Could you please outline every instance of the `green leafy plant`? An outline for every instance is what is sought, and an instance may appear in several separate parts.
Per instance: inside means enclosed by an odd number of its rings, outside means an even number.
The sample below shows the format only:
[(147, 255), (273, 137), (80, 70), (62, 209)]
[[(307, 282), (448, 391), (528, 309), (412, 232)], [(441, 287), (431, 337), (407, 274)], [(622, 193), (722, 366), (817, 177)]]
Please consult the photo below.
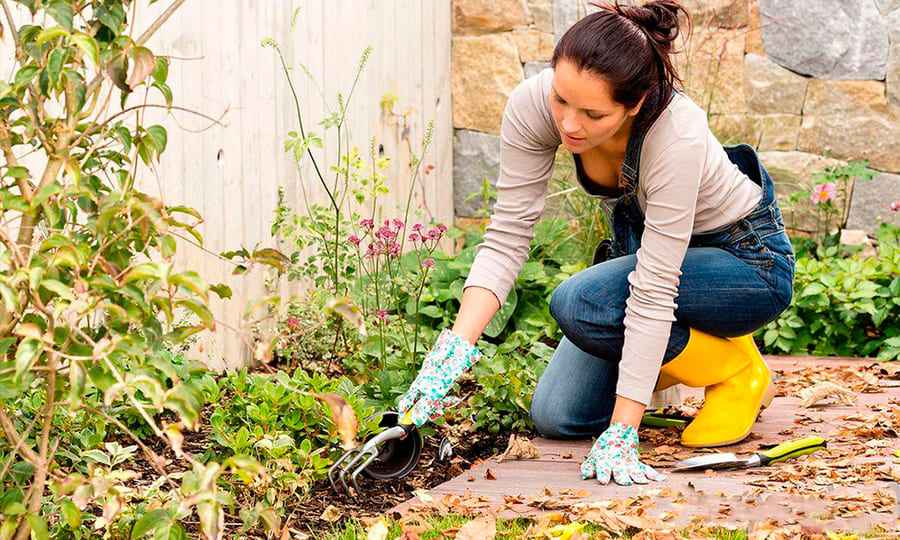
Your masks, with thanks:
[[(252, 460), (233, 455), (222, 462), (201, 462), (182, 449), (185, 431), (199, 428), (201, 406), (216, 390), (201, 365), (172, 354), (188, 339), (217, 325), (209, 306), (210, 294), (230, 298), (228, 286), (208, 284), (196, 271), (179, 269), (175, 259), (179, 241), (203, 244), (196, 227), (203, 219), (193, 208), (168, 204), (134, 188), (143, 168), (157, 164), (168, 143), (165, 127), (145, 123), (144, 112), (150, 108), (195, 112), (176, 106), (167, 82), (169, 61), (146, 48), (146, 42), (185, 1), (175, 0), (139, 36), (131, 26), (142, 6), (129, 0), (18, 0), (32, 16), (24, 25), (14, 22), (9, 0), (0, 0), (5, 23), (0, 23), (15, 45), (10, 79), (0, 82), (0, 147), (5, 159), (0, 169), (0, 425), (5, 437), (0, 441), (2, 494), (0, 538), (44, 538), (68, 528), (78, 538), (82, 517), (97, 531), (123, 536), (142, 537), (152, 532), (160, 538), (179, 537), (177, 521), (196, 513), (204, 538), (217, 539), (223, 536), (224, 507), (232, 502), (218, 480), (232, 476), (246, 482), (265, 472)], [(159, 475), (153, 491), (135, 491), (127, 464), (137, 451)], [(240, 249), (235, 256), (247, 264), (282, 265), (284, 260), (273, 249)], [(190, 468), (178, 481), (167, 468), (172, 464), (142, 440), (151, 434)], [(137, 494), (158, 493), (158, 498), (148, 517), (135, 515), (144, 509)], [(105, 440), (112, 433), (134, 442), (133, 446)], [(129, 97), (141, 94), (140, 104), (128, 105)], [(117, 100), (121, 110), (110, 110)]]
[(223, 395), (210, 416), (212, 439), (223, 457), (250, 457), (262, 463), (267, 473), (248, 487), (258, 502), (253, 510), (245, 509), (245, 525), (250, 526), (258, 519), (270, 520), (284, 517), (286, 504), (293, 498), (308, 496), (315, 483), (325, 478), (329, 467), (341, 453), (333, 447), (331, 433), (334, 422), (315, 399), (315, 395), (334, 393), (348, 396), (349, 405), (363, 417), (360, 434), (364, 436), (378, 430), (379, 417), (374, 406), (365, 402), (358, 389), (346, 378), (331, 378), (321, 375), (311, 375), (300, 368), (290, 376), (282, 370), (270, 375), (249, 373), (245, 369), (226, 375), (219, 382)]
[(844, 258), (835, 245), (824, 249), (820, 258), (802, 257), (797, 260), (794, 288), (795, 292), (792, 304), (780, 317), (759, 331), (766, 348), (773, 353), (857, 356), (875, 356), (881, 359), (900, 359), (900, 252), (898, 240), (898, 227), (883, 223), (878, 232), (878, 256), (864, 257), (859, 253)]

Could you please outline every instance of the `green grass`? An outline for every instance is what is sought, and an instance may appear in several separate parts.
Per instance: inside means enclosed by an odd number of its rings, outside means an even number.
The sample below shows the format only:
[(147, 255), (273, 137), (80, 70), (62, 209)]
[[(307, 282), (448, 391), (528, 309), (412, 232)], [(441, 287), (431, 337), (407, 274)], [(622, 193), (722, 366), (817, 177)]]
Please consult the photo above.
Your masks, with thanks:
[[(420, 534), (421, 540), (433, 540), (441, 537), (440, 531), (461, 526), (470, 519), (458, 515), (444, 515), (428, 519), (427, 523), (432, 527), (430, 531)], [(497, 540), (510, 540), (522, 538), (532, 520), (520, 518), (511, 520), (503, 519), (497, 520)], [(365, 527), (356, 520), (348, 522), (343, 526), (324, 533), (323, 540), (367, 540)], [(711, 527), (708, 538), (719, 540), (747, 540), (748, 536), (746, 531), (742, 530), (733, 531), (728, 529)], [(388, 540), (395, 540), (401, 535), (402, 531), (398, 522), (388, 519), (385, 521), (389, 526)], [(593, 537), (604, 530), (601, 526), (588, 523), (582, 531), (587, 537)], [(619, 537), (628, 540), (632, 535), (625, 534)], [(691, 537), (696, 539), (696, 532), (692, 532)]]

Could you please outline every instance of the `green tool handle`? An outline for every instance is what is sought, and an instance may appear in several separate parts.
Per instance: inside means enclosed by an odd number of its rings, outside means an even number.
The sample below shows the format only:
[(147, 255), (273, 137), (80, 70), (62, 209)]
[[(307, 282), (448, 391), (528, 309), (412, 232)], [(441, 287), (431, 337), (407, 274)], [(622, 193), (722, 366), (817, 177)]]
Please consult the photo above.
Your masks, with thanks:
[(797, 456), (809, 454), (826, 447), (826, 442), (824, 438), (816, 436), (793, 440), (782, 443), (768, 450), (758, 453), (762, 465), (784, 461)]

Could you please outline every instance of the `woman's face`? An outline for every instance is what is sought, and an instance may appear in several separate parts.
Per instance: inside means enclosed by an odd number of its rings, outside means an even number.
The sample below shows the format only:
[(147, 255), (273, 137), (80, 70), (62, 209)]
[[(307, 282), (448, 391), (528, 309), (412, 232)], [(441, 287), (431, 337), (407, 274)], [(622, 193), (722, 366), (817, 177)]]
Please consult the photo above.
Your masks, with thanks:
[(573, 153), (580, 153), (610, 141), (620, 130), (625, 123), (639, 112), (642, 101), (629, 111), (621, 104), (613, 100), (610, 85), (602, 78), (586, 70), (578, 71), (575, 64), (565, 59), (558, 61), (554, 70), (553, 87), (550, 92), (549, 103), (553, 118), (560, 133), (563, 144)]

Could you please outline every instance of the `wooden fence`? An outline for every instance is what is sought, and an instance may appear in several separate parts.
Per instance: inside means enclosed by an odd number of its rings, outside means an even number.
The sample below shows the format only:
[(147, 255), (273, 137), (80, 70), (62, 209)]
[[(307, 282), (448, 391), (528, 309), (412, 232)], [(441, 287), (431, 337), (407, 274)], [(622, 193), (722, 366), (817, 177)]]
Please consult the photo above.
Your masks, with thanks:
[[(264, 294), (262, 271), (232, 277), (233, 265), (215, 254), (243, 246), (275, 246), (270, 230), (278, 189), (282, 186), (292, 207), (303, 209), (302, 182), (311, 203), (328, 201), (307, 158), (300, 170), (283, 148), (288, 131), (299, 129), (293, 100), (275, 50), (261, 46), (262, 39), (273, 38), (285, 54), (297, 91), (306, 130), (323, 134), (319, 121), (337, 106), (336, 93), (349, 93), (361, 54), (368, 45), (374, 48), (349, 106), (350, 142), (367, 156), (371, 136), (393, 160), (388, 176), (391, 193), (386, 199), (385, 217), (397, 215), (390, 206), (404, 204), (408, 185), (410, 148), (418, 154), (427, 122), (434, 121), (433, 143), (423, 162), (435, 165), (431, 174), (422, 177), (416, 199), (431, 217), (449, 225), (452, 221), (452, 135), (450, 86), (451, 0), (188, 0), (149, 42), (155, 53), (172, 56), (169, 78), (176, 104), (222, 120), (224, 127), (187, 112), (149, 112), (146, 121), (164, 124), (170, 136), (159, 170), (141, 170), (138, 185), (150, 194), (161, 194), (167, 204), (182, 204), (194, 207), (206, 218), (200, 229), (205, 239), (203, 249), (182, 242), (178, 265), (198, 270), (210, 283), (227, 283), (235, 293), (229, 301), (212, 300), (218, 329), (194, 346), (206, 363), (217, 370), (246, 364), (251, 354), (236, 334), (245, 305)], [(145, 29), (170, 3), (162, 0), (149, 7), (142, 1), (137, 14), (137, 30)], [(336, 163), (336, 137), (333, 129), (317, 159), (326, 166)], [(393, 114), (384, 114), (380, 104), (384, 95), (397, 96)], [(3, 75), (10, 74), (9, 31), (4, 39)], [(300, 292), (297, 285), (280, 284), (283, 294)], [(145, 99), (142, 91), (129, 98), (129, 106)], [(150, 94), (148, 102), (163, 103), (161, 96)], [(23, 22), (29, 19), (24, 8), (16, 7)], [(305, 65), (313, 80), (300, 67)]]

